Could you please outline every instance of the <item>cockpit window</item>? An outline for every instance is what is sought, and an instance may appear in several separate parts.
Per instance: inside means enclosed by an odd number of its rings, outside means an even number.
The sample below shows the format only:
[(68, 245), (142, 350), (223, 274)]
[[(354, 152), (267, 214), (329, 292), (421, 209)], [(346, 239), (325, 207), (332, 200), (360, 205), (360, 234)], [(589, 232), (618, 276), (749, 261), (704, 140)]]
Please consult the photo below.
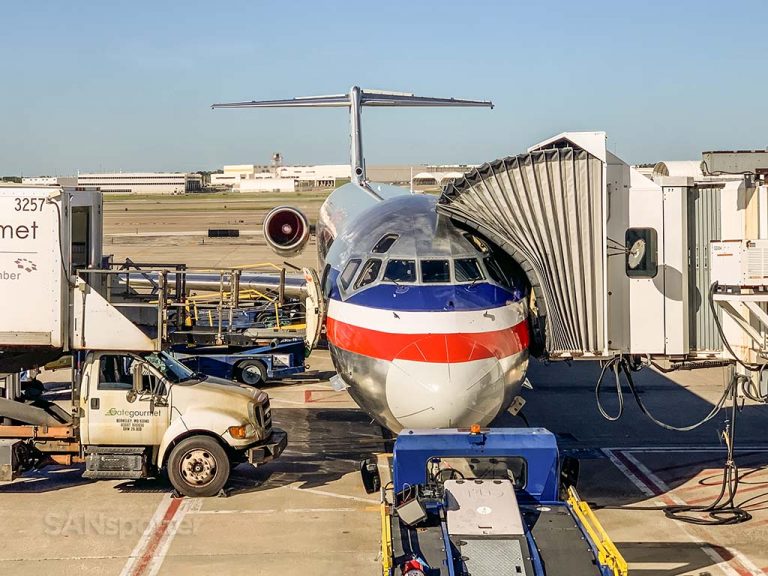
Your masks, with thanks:
[(378, 254), (382, 254), (387, 253), (390, 248), (396, 241), (400, 236), (396, 234), (387, 234), (380, 239), (372, 249), (372, 253)]
[(361, 259), (351, 259), (347, 264), (344, 269), (340, 277), (340, 281), (342, 286), (345, 290), (348, 288), (358, 269), (361, 263)]
[(379, 259), (369, 259), (366, 263), (362, 271), (355, 284), (354, 288), (357, 290), (374, 282), (377, 278), (381, 267), (382, 261)]
[(416, 264), (414, 260), (393, 259), (388, 261), (384, 271), (383, 281), (388, 281), (398, 283), (412, 283), (416, 281), (416, 271), (415, 273)]
[(427, 283), (433, 283), (450, 282), (450, 268), (448, 260), (421, 260), (421, 270), (422, 282)]
[(489, 276), (500, 285), (504, 287), (510, 287), (509, 282), (495, 258), (489, 256), (484, 259), (485, 266), (488, 271)]
[(483, 275), (478, 262), (476, 258), (459, 258), (454, 261), (456, 282), (471, 282), (483, 279)]

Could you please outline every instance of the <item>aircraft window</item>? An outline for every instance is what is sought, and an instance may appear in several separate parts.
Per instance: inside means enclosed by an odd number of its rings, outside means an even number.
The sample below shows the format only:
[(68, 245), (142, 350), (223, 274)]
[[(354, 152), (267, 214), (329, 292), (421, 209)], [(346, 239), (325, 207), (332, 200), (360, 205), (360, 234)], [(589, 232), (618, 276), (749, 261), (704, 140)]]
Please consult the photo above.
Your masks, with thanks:
[(384, 272), (383, 281), (391, 281), (397, 283), (403, 282), (406, 283), (411, 283), (416, 281), (416, 273), (415, 271), (416, 265), (414, 260), (408, 260), (394, 259), (388, 261)]
[(450, 282), (450, 269), (448, 260), (421, 260), (421, 268), (422, 282), (427, 283), (431, 283)]
[(483, 279), (483, 275), (478, 262), (476, 258), (461, 258), (454, 261), (456, 280), (456, 282), (471, 282)]
[(381, 267), (382, 261), (379, 259), (369, 259), (366, 263), (360, 275), (355, 284), (354, 288), (359, 289), (372, 283), (377, 279)]
[(475, 246), (475, 248), (485, 254), (487, 254), (491, 251), (487, 243), (478, 237), (474, 235), (469, 233), (465, 233), (465, 237)]
[(347, 264), (342, 273), (340, 277), (340, 281), (342, 286), (345, 290), (349, 287), (361, 263), (361, 259), (351, 259)]
[(328, 253), (334, 241), (334, 236), (326, 229), (324, 228), (319, 240), (319, 251), (320, 249), (321, 260), (324, 260)]
[(501, 268), (496, 260), (491, 256), (484, 258), (484, 262), (490, 276), (493, 280), (499, 284), (504, 287), (509, 287), (509, 283)]
[(321, 283), (323, 295), (327, 299), (330, 295), (332, 289), (332, 285), (330, 279), (330, 271), (331, 267), (329, 263), (325, 265), (323, 273)]
[(381, 238), (373, 248), (371, 252), (378, 254), (382, 254), (387, 253), (390, 248), (396, 241), (400, 236), (396, 234), (387, 234)]

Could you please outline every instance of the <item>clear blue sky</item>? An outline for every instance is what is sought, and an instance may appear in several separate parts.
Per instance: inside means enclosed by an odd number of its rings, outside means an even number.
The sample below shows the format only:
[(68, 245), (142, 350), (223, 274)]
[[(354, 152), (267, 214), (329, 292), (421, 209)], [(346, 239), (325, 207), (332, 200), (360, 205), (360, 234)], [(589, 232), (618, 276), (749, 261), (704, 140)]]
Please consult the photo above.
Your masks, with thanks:
[(156, 1), (62, 2), (4, 2), (0, 23), (0, 175), (68, 174), (93, 170), (171, 170), (214, 169), (230, 163), (266, 163), (274, 150), (282, 152), (287, 163), (347, 163), (347, 115), (341, 110), (209, 110), (213, 102), (345, 92), (351, 86), (409, 91), (421, 95), (492, 99), (497, 108), (425, 110), (367, 109), (364, 116), (367, 163), (477, 163), (519, 152), (539, 140), (565, 130), (607, 130), (611, 148), (629, 162), (698, 158), (704, 149), (765, 148), (768, 142), (768, 42), (764, 30), (768, 9), (766, 0), (696, 1), (514, 1), (354, 2), (286, 1), (164, 2)]

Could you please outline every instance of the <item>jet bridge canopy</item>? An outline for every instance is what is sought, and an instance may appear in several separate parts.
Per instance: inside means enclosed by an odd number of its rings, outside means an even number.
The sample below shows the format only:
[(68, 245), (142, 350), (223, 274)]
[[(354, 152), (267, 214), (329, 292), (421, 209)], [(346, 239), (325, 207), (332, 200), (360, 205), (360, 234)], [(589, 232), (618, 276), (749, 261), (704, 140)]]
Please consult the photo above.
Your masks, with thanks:
[(577, 146), (566, 138), (546, 143), (547, 148), (501, 159), (483, 165), (445, 186), (437, 209), (485, 237), (515, 260), (524, 270), (531, 285), (538, 314), (544, 320), (547, 351), (577, 354), (603, 354), (607, 346), (605, 319), (605, 207), (603, 190), (605, 186), (605, 149), (592, 151)]

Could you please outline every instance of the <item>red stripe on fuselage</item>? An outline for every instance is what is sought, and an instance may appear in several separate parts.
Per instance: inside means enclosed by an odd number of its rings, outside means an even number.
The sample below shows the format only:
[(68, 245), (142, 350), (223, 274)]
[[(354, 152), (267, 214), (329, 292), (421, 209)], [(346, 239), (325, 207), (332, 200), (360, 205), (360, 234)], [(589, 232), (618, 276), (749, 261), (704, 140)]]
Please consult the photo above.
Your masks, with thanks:
[(438, 363), (456, 363), (495, 357), (500, 359), (520, 352), (528, 347), (530, 338), (527, 323), (523, 321), (514, 326), (497, 331), (473, 333), (421, 334), (399, 334), (383, 332), (347, 324), (328, 316), (326, 325), (328, 340), (337, 347), (357, 354), (389, 361), (396, 359)]

